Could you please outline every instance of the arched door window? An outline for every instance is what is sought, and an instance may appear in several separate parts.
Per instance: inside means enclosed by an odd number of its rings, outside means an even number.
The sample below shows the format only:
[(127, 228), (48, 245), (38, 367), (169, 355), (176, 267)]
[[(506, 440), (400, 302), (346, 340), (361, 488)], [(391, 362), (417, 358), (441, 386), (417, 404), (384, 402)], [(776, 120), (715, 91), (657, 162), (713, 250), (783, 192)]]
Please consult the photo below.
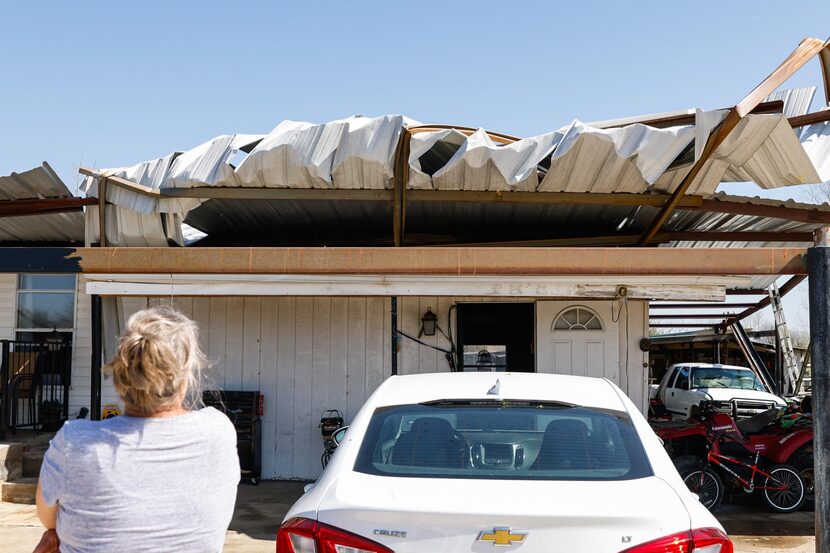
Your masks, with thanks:
[(604, 327), (601, 319), (595, 312), (583, 306), (576, 306), (565, 309), (556, 317), (552, 326), (552, 330), (588, 330), (603, 331)]

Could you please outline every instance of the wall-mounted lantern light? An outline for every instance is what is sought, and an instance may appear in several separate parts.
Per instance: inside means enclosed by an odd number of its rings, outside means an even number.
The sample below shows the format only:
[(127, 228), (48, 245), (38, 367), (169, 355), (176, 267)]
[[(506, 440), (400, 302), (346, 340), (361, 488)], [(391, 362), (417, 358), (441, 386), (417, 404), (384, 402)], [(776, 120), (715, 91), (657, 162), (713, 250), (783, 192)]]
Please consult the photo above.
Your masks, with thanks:
[(436, 332), (437, 322), (437, 316), (431, 311), (431, 307), (428, 307), (421, 319), (422, 325), (421, 330), (421, 334), (425, 336), (434, 336)]

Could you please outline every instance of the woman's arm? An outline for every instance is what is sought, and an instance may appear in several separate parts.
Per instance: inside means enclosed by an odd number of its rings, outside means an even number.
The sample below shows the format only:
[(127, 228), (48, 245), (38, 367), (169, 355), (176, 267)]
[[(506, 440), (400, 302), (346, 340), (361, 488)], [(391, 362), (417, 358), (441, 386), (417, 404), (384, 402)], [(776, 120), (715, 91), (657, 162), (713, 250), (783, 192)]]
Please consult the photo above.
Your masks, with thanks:
[(44, 527), (48, 530), (52, 530), (56, 528), (58, 505), (47, 505), (43, 495), (40, 482), (38, 481), (36, 497), (37, 513), (40, 520)]

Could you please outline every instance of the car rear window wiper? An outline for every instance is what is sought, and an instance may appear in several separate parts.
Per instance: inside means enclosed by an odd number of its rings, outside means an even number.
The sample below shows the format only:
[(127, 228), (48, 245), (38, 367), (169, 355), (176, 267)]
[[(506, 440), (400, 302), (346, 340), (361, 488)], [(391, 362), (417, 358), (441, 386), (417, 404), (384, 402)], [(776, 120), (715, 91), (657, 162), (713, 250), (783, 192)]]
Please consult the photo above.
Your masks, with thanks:
[(500, 407), (537, 408), (546, 409), (570, 409), (582, 407), (579, 405), (567, 402), (551, 401), (517, 400), (502, 399), (453, 399), (449, 400), (435, 400), (421, 403), (418, 405), (438, 407), (477, 406)]

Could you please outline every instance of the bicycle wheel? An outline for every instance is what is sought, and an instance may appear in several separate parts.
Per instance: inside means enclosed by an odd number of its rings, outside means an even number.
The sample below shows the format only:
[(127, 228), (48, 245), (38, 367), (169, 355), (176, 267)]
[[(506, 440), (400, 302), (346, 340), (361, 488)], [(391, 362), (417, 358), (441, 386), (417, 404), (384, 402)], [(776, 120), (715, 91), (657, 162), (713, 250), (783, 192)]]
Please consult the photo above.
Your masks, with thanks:
[(711, 511), (715, 510), (720, 504), (724, 494), (724, 485), (719, 475), (709, 468), (704, 468), (700, 467), (691, 469), (681, 474), (681, 476), (688, 489), (693, 493), (697, 495), (702, 505)]
[(771, 488), (781, 487), (783, 489), (763, 489), (763, 496), (768, 506), (775, 512), (787, 513), (799, 510), (803, 505), (806, 498), (806, 487), (798, 469), (789, 465), (776, 465), (767, 471), (773, 478), (765, 478), (763, 486)]

